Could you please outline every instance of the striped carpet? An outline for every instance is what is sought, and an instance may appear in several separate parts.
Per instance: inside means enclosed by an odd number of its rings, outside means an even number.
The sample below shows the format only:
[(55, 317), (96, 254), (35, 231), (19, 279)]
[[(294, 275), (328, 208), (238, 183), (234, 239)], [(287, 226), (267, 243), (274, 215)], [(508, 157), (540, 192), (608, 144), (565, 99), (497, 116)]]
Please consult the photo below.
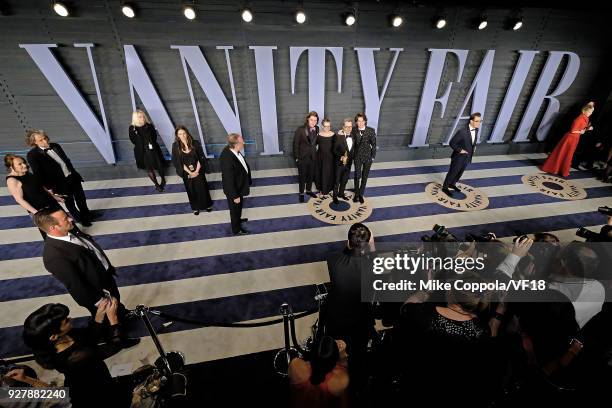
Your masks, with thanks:
[[(165, 193), (156, 193), (147, 178), (95, 181), (84, 183), (90, 208), (102, 210), (102, 219), (84, 230), (96, 237), (117, 269), (122, 300), (129, 309), (142, 303), (170, 314), (199, 320), (223, 322), (256, 321), (277, 317), (280, 304), (288, 301), (296, 311), (314, 308), (315, 284), (329, 280), (324, 259), (329, 252), (341, 249), (349, 226), (326, 224), (313, 218), (305, 205), (297, 202), (296, 169), (254, 171), (254, 183), (243, 214), (251, 220), (246, 224), (252, 235), (236, 237), (230, 236), (229, 216), (219, 174), (208, 175), (215, 211), (192, 216), (182, 182), (176, 177), (169, 177)], [(485, 211), (457, 212), (432, 203), (423, 191), (428, 183), (442, 180), (448, 167), (448, 159), (374, 163), (366, 193), (374, 209), (367, 222), (378, 241), (416, 241), (436, 223), (445, 225), (461, 237), (468, 232), (492, 232), (508, 240), (517, 234), (550, 231), (567, 241), (572, 240), (577, 226), (600, 226), (604, 220), (596, 210), (598, 206), (611, 205), (612, 187), (596, 180), (587, 172), (572, 172), (570, 179), (588, 192), (587, 200), (563, 201), (535, 192), (520, 182), (523, 175), (537, 172), (537, 166), (544, 156), (540, 154), (477, 157), (461, 181), (478, 188), (489, 197), (490, 205)], [(76, 304), (57, 281), (44, 270), (41, 259), (42, 241), (30, 220), (4, 188), (0, 190), (0, 346), (0, 358), (30, 361), (28, 349), (21, 342), (21, 326), (26, 316), (42, 304), (56, 302), (67, 304), (79, 324), (85, 321), (88, 312)], [(176, 322), (164, 325), (162, 320), (153, 319), (166, 350), (181, 350), (190, 364), (259, 352), (283, 347), (282, 325), (254, 328), (231, 328), (197, 327)], [(143, 328), (134, 326), (132, 334), (144, 337), (140, 345), (122, 352), (108, 360), (112, 373), (122, 374), (156, 358), (156, 350)], [(316, 315), (298, 321), (299, 336), (305, 337)]]

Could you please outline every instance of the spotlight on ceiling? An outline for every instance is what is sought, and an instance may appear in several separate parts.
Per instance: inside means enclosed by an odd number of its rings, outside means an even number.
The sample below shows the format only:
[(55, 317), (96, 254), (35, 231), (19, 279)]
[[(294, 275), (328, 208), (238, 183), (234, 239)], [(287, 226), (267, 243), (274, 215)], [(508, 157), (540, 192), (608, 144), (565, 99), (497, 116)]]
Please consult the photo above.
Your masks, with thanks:
[(194, 20), (196, 18), (196, 14), (195, 9), (191, 6), (184, 6), (183, 11), (184, 16), (188, 19), (190, 20)]
[(129, 18), (134, 18), (135, 16), (135, 9), (133, 5), (129, 3), (124, 3), (121, 10), (124, 15), (125, 16)]
[(400, 27), (403, 23), (403, 17), (397, 14), (392, 16), (391, 21), (392, 26), (398, 28), (396, 27)]
[(512, 25), (512, 30), (517, 31), (515, 30), (519, 30), (523, 25), (522, 19), (520, 18), (516, 18)]
[(477, 28), (478, 30), (482, 30), (486, 28), (488, 25), (487, 16), (485, 15), (483, 15), (478, 19), (477, 24)]
[(53, 5), (52, 5), (54, 12), (60, 16), (65, 17), (69, 16), (70, 13), (68, 7), (62, 2), (53, 2)]
[(356, 20), (356, 18), (354, 12), (350, 12), (346, 14), (345, 19), (344, 21), (347, 26), (351, 26), (355, 24)]
[(434, 19), (435, 25), (435, 26), (437, 29), (441, 29), (445, 27), (447, 23), (446, 19), (443, 17), (437, 17)]
[(250, 9), (246, 8), (242, 10), (241, 15), (243, 21), (248, 23), (252, 22), (253, 18), (253, 14)]
[(306, 15), (304, 10), (300, 9), (298, 9), (295, 14), (295, 19), (298, 24), (303, 24), (306, 20)]

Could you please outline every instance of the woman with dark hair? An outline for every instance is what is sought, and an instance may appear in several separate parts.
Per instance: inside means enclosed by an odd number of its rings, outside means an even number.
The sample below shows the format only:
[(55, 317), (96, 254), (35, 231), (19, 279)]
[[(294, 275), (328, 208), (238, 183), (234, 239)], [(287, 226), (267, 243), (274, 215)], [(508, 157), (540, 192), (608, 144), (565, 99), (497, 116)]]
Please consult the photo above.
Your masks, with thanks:
[[(402, 374), (404, 391), (413, 398), (433, 398), (434, 405), (441, 406), (447, 403), (462, 406), (469, 404), (474, 407), (485, 405), (491, 397), (490, 393), (495, 391), (495, 365), (497, 361), (493, 349), (494, 344), (487, 324), (479, 315), (487, 306), (487, 299), (482, 293), (469, 290), (462, 283), (479, 283), (483, 281), (470, 272), (466, 272), (450, 282), (452, 288), (446, 291), (446, 302), (436, 303), (429, 299), (423, 303), (407, 303), (402, 306), (400, 319), (395, 328), (394, 341), (396, 345), (397, 363)], [(482, 391), (468, 392), (476, 387)]]
[[(37, 177), (28, 171), (29, 169), (25, 159), (19, 156), (9, 154), (4, 157), (4, 162), (8, 173), (6, 180), (8, 190), (19, 205), (27, 211), (30, 216), (31, 216), (44, 207), (61, 209), (59, 204), (65, 200), (59, 194), (55, 194), (44, 188)], [(39, 230), (44, 239), (47, 235)]]
[(346, 344), (341, 340), (335, 340), (329, 336), (324, 336), (313, 344), (312, 348), (303, 359), (298, 357), (290, 362), (288, 375), (291, 386), (291, 407), (348, 407), (348, 392), (349, 378), (347, 366)]
[(180, 126), (175, 129), (175, 141), (172, 147), (172, 161), (178, 174), (183, 180), (190, 204), (193, 211), (194, 215), (198, 215), (201, 210), (212, 211), (213, 202), (212, 201), (204, 172), (208, 169), (208, 164), (200, 142), (193, 139), (186, 127)]
[[(129, 129), (129, 139), (134, 145), (134, 154), (136, 162), (138, 168), (147, 170), (148, 175), (158, 192), (163, 192), (166, 182), (164, 174), (164, 167), (165, 163), (161, 149), (157, 141), (158, 135), (157, 130), (150, 122), (146, 114), (141, 110), (136, 110), (132, 115), (132, 120)], [(160, 183), (157, 182), (156, 170), (159, 174), (160, 178)]]
[(594, 111), (594, 102), (590, 102), (583, 107), (580, 115), (576, 118), (572, 124), (570, 131), (566, 133), (554, 149), (541, 168), (542, 171), (555, 175), (559, 175), (563, 177), (568, 177), (573, 157), (581, 136), (587, 131), (594, 130), (589, 118)]
[[(112, 378), (104, 360), (119, 351), (122, 347), (117, 311), (119, 302), (114, 298), (110, 301), (101, 299), (94, 319), (88, 328), (72, 328), (68, 307), (62, 304), (45, 304), (27, 317), (24, 323), (23, 337), (26, 345), (32, 349), (36, 362), (46, 369), (54, 369), (65, 375), (65, 386), (69, 388), (70, 399), (73, 407), (89, 407), (94, 406), (117, 407), (129, 405), (129, 401), (123, 400), (117, 385)], [(106, 337), (106, 344), (98, 345), (104, 330), (103, 322), (106, 317), (110, 324), (110, 336)]]
[(334, 184), (334, 163), (333, 143), (335, 134), (332, 130), (331, 122), (328, 118), (324, 118), (322, 122), (322, 130), (318, 133), (317, 142), (317, 150), (316, 157), (317, 161), (316, 170), (316, 183), (321, 195), (327, 195), (333, 190)]

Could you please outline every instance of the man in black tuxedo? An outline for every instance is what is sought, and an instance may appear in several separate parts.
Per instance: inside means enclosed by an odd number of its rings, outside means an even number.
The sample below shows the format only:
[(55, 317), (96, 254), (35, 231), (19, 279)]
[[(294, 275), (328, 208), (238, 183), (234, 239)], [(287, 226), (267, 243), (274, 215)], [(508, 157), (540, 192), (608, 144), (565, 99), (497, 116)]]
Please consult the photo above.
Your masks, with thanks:
[(304, 202), (304, 191), (310, 196), (316, 199), (316, 194), (311, 191), (315, 173), (315, 169), (317, 146), (317, 139), (319, 131), (318, 122), (319, 118), (317, 112), (311, 110), (305, 119), (304, 125), (297, 128), (294, 134), (293, 147), (293, 156), (298, 167), (299, 185), (299, 202)]
[(95, 215), (88, 208), (85, 194), (82, 187), (83, 178), (75, 169), (60, 145), (56, 143), (50, 143), (48, 136), (42, 129), (29, 129), (26, 134), (26, 144), (32, 148), (27, 155), (27, 159), (34, 173), (41, 181), (44, 187), (57, 194), (65, 196), (65, 204), (74, 220), (86, 226), (91, 226), (91, 222)]
[(456, 182), (460, 179), (466, 167), (472, 160), (473, 155), (478, 138), (478, 132), (481, 122), (481, 114), (477, 112), (470, 115), (470, 120), (468, 126), (461, 127), (450, 140), (449, 145), (453, 150), (450, 167), (443, 183), (442, 190), (447, 196), (452, 197), (453, 195), (449, 189), (456, 191), (460, 191), (456, 186)]
[(345, 188), (348, 180), (353, 159), (354, 149), (355, 144), (352, 135), (352, 118), (346, 118), (343, 122), (343, 126), (341, 130), (339, 130), (335, 136), (334, 145), (335, 167), (335, 181), (333, 193), (333, 200), (334, 204), (338, 204), (338, 196), (344, 200), (348, 200), (348, 198), (345, 194)]
[(376, 155), (376, 135), (374, 129), (367, 126), (367, 116), (363, 113), (358, 113), (355, 117), (355, 122), (356, 128), (353, 128), (352, 133), (355, 143), (354, 164), (355, 162), (354, 185), (355, 194), (353, 198), (354, 203), (358, 201), (363, 204), (364, 200), (363, 196), (368, 178), (369, 172), (373, 161)]
[[(116, 273), (115, 269), (101, 247), (94, 241), (92, 237), (75, 228), (72, 221), (64, 211), (51, 208), (45, 208), (34, 214), (34, 223), (47, 234), (47, 238), (44, 242), (43, 261), (45, 268), (63, 284), (76, 303), (85, 308), (95, 317), (98, 305), (105, 297), (104, 290), (108, 291), (113, 298), (120, 300), (120, 294), (114, 277)], [(116, 313), (122, 323), (128, 319), (125, 306), (120, 302)], [(122, 338), (122, 347), (127, 348), (139, 343), (141, 339), (135, 338)]]
[(230, 212), (232, 232), (235, 235), (244, 235), (250, 233), (242, 227), (241, 223), (249, 220), (246, 218), (241, 218), (244, 201), (244, 197), (249, 195), (252, 182), (250, 167), (241, 153), (244, 147), (244, 141), (241, 135), (234, 133), (228, 135), (228, 144), (221, 153), (220, 159), (223, 190), (227, 198), (228, 208)]
[(368, 340), (370, 339), (374, 324), (373, 306), (371, 302), (362, 302), (361, 291), (361, 286), (368, 284), (362, 281), (362, 277), (368, 278), (372, 276), (373, 265), (370, 253), (373, 249), (373, 236), (371, 232), (364, 224), (356, 223), (350, 227), (348, 234), (348, 244), (342, 252), (330, 255), (327, 259), (327, 263), (330, 279), (329, 292), (323, 313), (322, 322), (326, 330), (326, 334), (346, 342), (349, 356), (349, 366), (351, 381), (356, 385), (355, 389), (359, 389), (365, 379), (365, 372)]

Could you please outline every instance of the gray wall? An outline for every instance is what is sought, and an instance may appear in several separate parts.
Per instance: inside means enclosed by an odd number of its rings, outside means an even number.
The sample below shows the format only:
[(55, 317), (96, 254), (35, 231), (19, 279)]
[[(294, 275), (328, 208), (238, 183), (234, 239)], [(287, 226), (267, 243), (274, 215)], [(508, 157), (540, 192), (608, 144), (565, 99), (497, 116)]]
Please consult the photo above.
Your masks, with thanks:
[[(405, 23), (400, 29), (391, 29), (386, 21), (396, 2), (360, 2), (358, 22), (354, 27), (343, 26), (340, 15), (345, 9), (345, 1), (305, 1), (309, 23), (299, 27), (292, 18), (297, 1), (252, 1), (256, 20), (251, 24), (242, 23), (238, 13), (240, 1), (200, 1), (198, 19), (190, 22), (182, 16), (179, 1), (138, 1), (138, 17), (130, 21), (120, 13), (119, 1), (91, 0), (72, 1), (76, 9), (75, 17), (61, 18), (52, 12), (47, 1), (7, 1), (11, 15), (0, 17), (0, 152), (24, 152), (24, 129), (31, 127), (43, 128), (63, 146), (80, 168), (105, 166), (103, 159), (25, 51), (18, 47), (18, 43), (58, 43), (55, 54), (93, 109), (99, 113), (99, 107), (85, 49), (72, 47), (73, 43), (94, 42), (93, 54), (118, 163), (116, 169), (133, 167), (133, 157), (127, 133), (131, 112), (130, 96), (123, 54), (123, 44), (134, 44), (174, 123), (186, 125), (196, 136), (195, 121), (178, 53), (170, 45), (200, 45), (229, 101), (231, 94), (224, 53), (214, 48), (218, 45), (234, 45), (231, 56), (243, 134), (252, 143), (247, 151), (258, 168), (290, 164), (289, 157), (254, 157), (263, 150), (253, 54), (248, 45), (278, 45), (274, 55), (278, 118), (281, 149), (290, 154), (293, 131), (302, 121), (308, 106), (306, 55), (300, 60), (296, 81), (296, 95), (290, 93), (289, 46), (344, 46), (343, 93), (338, 95), (333, 57), (327, 56), (326, 110), (336, 127), (341, 119), (364, 109), (359, 69), (353, 47), (379, 47), (383, 50), (375, 55), (380, 87), (393, 56), (388, 47), (403, 47), (381, 109), (379, 124), (380, 157), (384, 159), (437, 156), (447, 154), (439, 145), (448, 132), (486, 50), (495, 48), (496, 52), (487, 105), (487, 119), (492, 120), (497, 114), (517, 60), (519, 49), (574, 51), (581, 57), (581, 66), (574, 84), (560, 98), (562, 115), (575, 116), (577, 106), (586, 100), (609, 97), (610, 83), (598, 84), (605, 61), (609, 61), (611, 29), (608, 19), (611, 14), (597, 10), (563, 10), (527, 8), (523, 10), (524, 27), (516, 33), (503, 28), (509, 9), (488, 9), (489, 26), (484, 32), (471, 29), (468, 22), (479, 14), (477, 9), (457, 7), (445, 9), (449, 24), (442, 31), (431, 28), (432, 8), (403, 8)], [(429, 57), (428, 48), (457, 48), (470, 50), (462, 81), (453, 85), (445, 115), (441, 120), (438, 107), (434, 111), (429, 139), (432, 148), (409, 149)], [(206, 141), (212, 152), (219, 149), (212, 144), (224, 144), (225, 132), (197, 82), (193, 81)], [(547, 52), (541, 52), (534, 62), (506, 135), (507, 140), (512, 138), (547, 56)], [(479, 153), (534, 150), (537, 144), (488, 146)], [(441, 88), (456, 76), (456, 58), (448, 58)], [(494, 124), (487, 123), (482, 136), (487, 138)]]

